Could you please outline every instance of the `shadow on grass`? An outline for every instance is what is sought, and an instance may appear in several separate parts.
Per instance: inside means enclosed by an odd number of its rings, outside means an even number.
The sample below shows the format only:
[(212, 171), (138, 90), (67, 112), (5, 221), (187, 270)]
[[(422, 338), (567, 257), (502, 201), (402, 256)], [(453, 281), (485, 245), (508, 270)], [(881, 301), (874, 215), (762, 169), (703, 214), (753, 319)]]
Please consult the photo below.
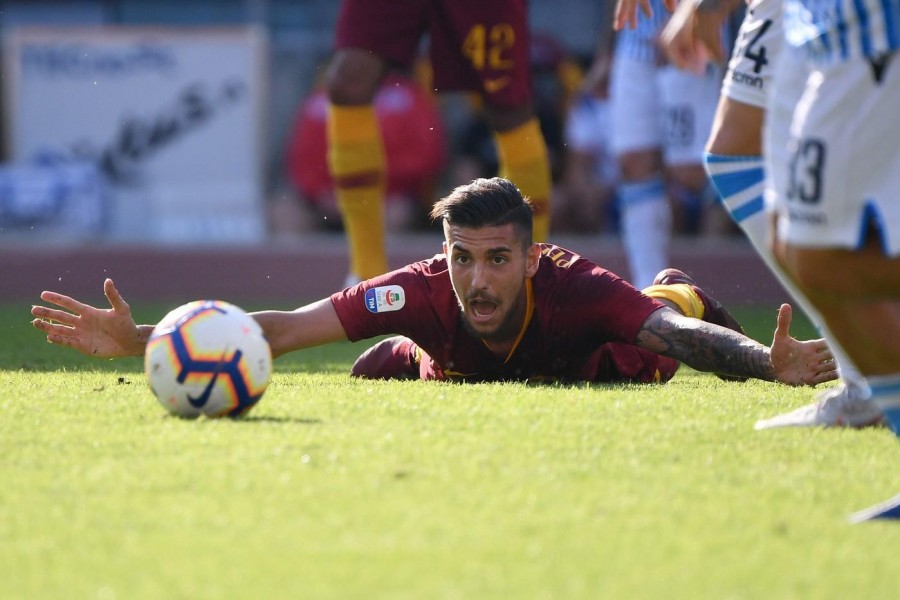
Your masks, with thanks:
[(323, 420), (316, 418), (292, 417), (286, 416), (252, 415), (252, 414), (234, 419), (234, 421), (241, 422), (287, 423), (307, 425), (319, 425), (324, 423)]
[(320, 425), (324, 423), (323, 419), (307, 417), (278, 416), (266, 415), (258, 415), (250, 414), (242, 416), (232, 417), (210, 418), (201, 416), (197, 417), (186, 417), (171, 413), (165, 412), (161, 417), (165, 419), (176, 419), (180, 421), (208, 421), (213, 422), (224, 421), (236, 423), (262, 423), (311, 425)]

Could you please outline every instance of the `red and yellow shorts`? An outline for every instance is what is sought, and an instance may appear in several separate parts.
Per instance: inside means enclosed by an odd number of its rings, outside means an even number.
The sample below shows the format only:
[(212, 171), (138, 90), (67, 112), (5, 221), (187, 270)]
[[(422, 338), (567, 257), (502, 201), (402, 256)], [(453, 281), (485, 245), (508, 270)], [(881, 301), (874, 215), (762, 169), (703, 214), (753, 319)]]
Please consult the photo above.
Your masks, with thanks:
[(337, 49), (358, 48), (368, 50), (399, 66), (408, 67), (412, 65), (424, 34), (430, 34), (430, 54), (436, 91), (474, 91), (480, 93), (487, 105), (499, 107), (517, 107), (531, 102), (527, 0), (357, 0), (343, 0), (337, 25), (336, 42)]

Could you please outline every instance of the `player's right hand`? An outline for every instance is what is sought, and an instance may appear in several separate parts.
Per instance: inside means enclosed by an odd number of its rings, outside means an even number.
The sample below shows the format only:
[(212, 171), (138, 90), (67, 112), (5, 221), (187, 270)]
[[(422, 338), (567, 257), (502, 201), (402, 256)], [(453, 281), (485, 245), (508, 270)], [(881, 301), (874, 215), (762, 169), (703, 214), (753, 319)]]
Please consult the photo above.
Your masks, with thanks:
[(698, 9), (697, 2), (687, 1), (679, 4), (660, 34), (659, 43), (670, 62), (678, 68), (698, 73), (702, 73), (707, 61), (721, 62), (725, 60), (722, 36), (722, 24), (729, 14), (728, 9), (710, 11)]
[[(649, 0), (617, 0), (614, 12), (613, 26), (616, 31), (623, 29), (627, 25), (630, 29), (634, 29), (637, 25), (638, 13), (637, 15), (638, 7), (645, 17), (650, 17), (653, 13)], [(668, 11), (674, 11), (678, 0), (663, 0), (664, 5)]]
[(80, 302), (68, 296), (49, 291), (41, 292), (42, 301), (60, 308), (53, 308), (37, 305), (32, 307), (31, 313), (35, 318), (32, 322), (33, 326), (46, 334), (49, 343), (72, 348), (88, 356), (103, 358), (143, 355), (145, 342), (131, 315), (131, 309), (119, 293), (111, 279), (105, 279), (104, 292), (111, 308), (99, 309)]
[(788, 304), (782, 304), (779, 309), (776, 328), (770, 350), (770, 357), (776, 380), (793, 386), (806, 385), (812, 386), (837, 379), (838, 375), (834, 357), (824, 339), (800, 341), (789, 335), (792, 318), (792, 307)]

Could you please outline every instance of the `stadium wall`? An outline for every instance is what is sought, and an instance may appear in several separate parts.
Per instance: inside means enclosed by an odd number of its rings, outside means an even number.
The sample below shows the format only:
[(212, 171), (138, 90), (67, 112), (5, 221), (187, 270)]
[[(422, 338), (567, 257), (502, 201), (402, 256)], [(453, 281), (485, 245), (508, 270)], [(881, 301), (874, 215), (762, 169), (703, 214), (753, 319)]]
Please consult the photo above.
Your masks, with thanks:
[[(102, 281), (111, 276), (128, 300), (180, 303), (199, 298), (216, 298), (246, 304), (292, 307), (317, 299), (340, 289), (347, 271), (346, 243), (340, 234), (307, 234), (293, 242), (247, 247), (171, 247), (97, 244), (59, 247), (25, 244), (0, 244), (0, 302), (38, 302), (40, 292), (49, 288), (91, 302), (102, 302)], [(690, 273), (710, 292), (730, 306), (771, 304), (773, 308), (790, 298), (748, 244), (738, 239), (676, 239), (671, 249), (672, 265)], [(627, 274), (626, 260), (618, 238), (564, 236), (556, 242), (617, 273)], [(439, 233), (393, 235), (388, 243), (393, 268), (441, 252)]]

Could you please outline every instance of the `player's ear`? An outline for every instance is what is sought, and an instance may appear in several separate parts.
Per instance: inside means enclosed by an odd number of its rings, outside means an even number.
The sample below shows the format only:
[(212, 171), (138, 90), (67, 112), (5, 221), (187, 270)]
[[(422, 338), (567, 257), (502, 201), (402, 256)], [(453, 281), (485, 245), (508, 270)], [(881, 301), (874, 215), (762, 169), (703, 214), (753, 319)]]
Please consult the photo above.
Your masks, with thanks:
[(533, 243), (527, 248), (526, 252), (525, 275), (529, 278), (533, 276), (536, 272), (538, 267), (541, 254), (541, 246), (537, 243)]

